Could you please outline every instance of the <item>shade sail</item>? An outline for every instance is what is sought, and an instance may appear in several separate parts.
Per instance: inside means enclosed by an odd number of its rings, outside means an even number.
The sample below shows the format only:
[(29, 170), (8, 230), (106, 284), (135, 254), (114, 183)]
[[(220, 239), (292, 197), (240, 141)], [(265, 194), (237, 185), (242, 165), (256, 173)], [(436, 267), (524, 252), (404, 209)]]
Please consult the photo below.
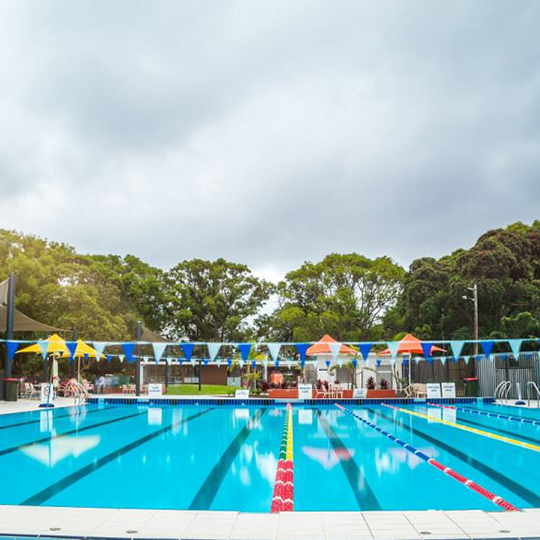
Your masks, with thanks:
[(151, 331), (145, 327), (143, 325), (142, 332), (141, 341), (150, 342), (169, 342), (171, 341)]
[[(54, 332), (63, 331), (61, 329), (41, 323), (25, 315), (21, 312), (15, 309), (14, 314), (14, 332)], [(7, 306), (4, 305), (0, 305), (0, 329), (4, 330), (6, 328), (7, 314)]]
[[(330, 343), (337, 343), (337, 341), (329, 335), (324, 335), (318, 342), (310, 347), (306, 351), (307, 355), (315, 356), (320, 355), (328, 355), (333, 353)], [(342, 344), (339, 350), (339, 354), (355, 355), (359, 352), (347, 346)]]
[[(398, 354), (408, 353), (413, 354), (423, 354), (422, 342), (417, 338), (413, 335), (409, 333), (401, 340), (400, 340), (397, 351)], [(430, 354), (436, 351), (442, 352), (446, 352), (446, 350), (434, 345), (431, 347)], [(391, 353), (390, 349), (386, 349), (379, 354), (385, 355)]]

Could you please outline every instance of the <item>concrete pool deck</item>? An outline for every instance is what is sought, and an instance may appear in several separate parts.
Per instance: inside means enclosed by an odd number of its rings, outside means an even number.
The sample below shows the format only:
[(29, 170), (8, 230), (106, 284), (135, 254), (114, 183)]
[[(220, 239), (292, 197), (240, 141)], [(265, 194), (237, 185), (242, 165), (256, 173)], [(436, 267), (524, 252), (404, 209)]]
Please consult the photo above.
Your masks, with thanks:
[(201, 511), (143, 510), (8, 506), (0, 506), (0, 532), (4, 535), (18, 535), (93, 538), (203, 539), (214, 540), (355, 540), (488, 539), (502, 538), (527, 539), (540, 539), (540, 509), (532, 509), (521, 512), (448, 511), (370, 512), (295, 512), (276, 514)]

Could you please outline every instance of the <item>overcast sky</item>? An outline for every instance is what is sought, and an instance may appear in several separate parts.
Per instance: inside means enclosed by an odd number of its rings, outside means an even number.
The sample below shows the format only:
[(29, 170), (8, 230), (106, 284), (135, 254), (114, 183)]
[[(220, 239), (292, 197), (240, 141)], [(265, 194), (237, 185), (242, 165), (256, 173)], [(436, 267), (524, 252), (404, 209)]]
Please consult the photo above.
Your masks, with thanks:
[(249, 264), (258, 274), (275, 279), (307, 260), (318, 260), (328, 253), (356, 251), (372, 257), (387, 254), (405, 266), (418, 256), (438, 256), (469, 245), (486, 230), (520, 220), (529, 223), (540, 216), (540, 1), (335, 0), (53, 1), (0, 0), (0, 226), (67, 242), (82, 252), (132, 254), (165, 269), (185, 258), (225, 258)]

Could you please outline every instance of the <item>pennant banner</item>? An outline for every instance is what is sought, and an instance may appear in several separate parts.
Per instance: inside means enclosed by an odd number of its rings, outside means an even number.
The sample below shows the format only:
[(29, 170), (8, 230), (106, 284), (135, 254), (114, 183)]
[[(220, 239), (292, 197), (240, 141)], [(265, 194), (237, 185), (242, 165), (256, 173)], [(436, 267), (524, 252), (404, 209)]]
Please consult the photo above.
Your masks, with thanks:
[(489, 357), (493, 349), (494, 343), (493, 341), (482, 341), (481, 344), (484, 354), (486, 358), (490, 358)]
[[(279, 354), (282, 344), (280, 343), (268, 343), (267, 346), (271, 356), (274, 361), (278, 359)], [(304, 358), (305, 356), (305, 350), (304, 352)]]
[(296, 349), (300, 356), (301, 361), (305, 362), (306, 357), (306, 353), (310, 345), (306, 343), (299, 343), (301, 344), (296, 344)]
[(93, 342), (93, 348), (99, 353), (98, 357), (100, 357), (104, 350), (107, 345), (107, 342)]
[(207, 343), (207, 345), (209, 353), (210, 361), (214, 361), (220, 349), (221, 349), (222, 343)]
[(465, 340), (451, 340), (450, 343), (454, 357), (458, 358), (461, 356), (465, 342)]
[(69, 341), (65, 343), (69, 351), (70, 357), (72, 359), (76, 358), (75, 357), (75, 353), (77, 348), (78, 343), (75, 341)]
[(125, 357), (128, 362), (132, 362), (133, 360), (133, 354), (135, 347), (136, 343), (122, 343), (122, 348), (125, 354)]
[(386, 343), (390, 351), (391, 357), (391, 358), (394, 362), (398, 353), (398, 349), (400, 344), (400, 342), (395, 341), (391, 341)]
[(513, 354), (516, 358), (519, 356), (523, 340), (524, 339), (511, 339), (507, 341), (510, 345)]
[(342, 344), (338, 342), (330, 342), (329, 345), (330, 349), (332, 353), (332, 358), (334, 362), (335, 362), (340, 352), (340, 351)]
[(243, 361), (247, 361), (249, 355), (251, 350), (252, 344), (248, 343), (242, 343), (237, 345), (237, 346), (239, 350)]
[(194, 344), (190, 343), (181, 343), (180, 346), (185, 358), (188, 362), (190, 362), (192, 357), (194, 346)]
[(46, 340), (41, 340), (37, 342), (40, 348), (43, 360), (45, 360), (47, 356), (49, 344), (50, 343)]
[(370, 352), (373, 346), (373, 343), (360, 343), (359, 346), (360, 351), (365, 362), (367, 360)]
[(16, 341), (8, 341), (6, 342), (7, 352), (7, 356), (8, 360), (12, 360), (17, 349), (19, 345), (20, 344)]
[(433, 344), (429, 342), (422, 342), (421, 345), (424, 357), (428, 360), (431, 356), (431, 352), (433, 347)]
[(162, 357), (164, 352), (168, 345), (167, 343), (152, 343), (153, 347), (154, 355), (156, 363), (160, 361)]

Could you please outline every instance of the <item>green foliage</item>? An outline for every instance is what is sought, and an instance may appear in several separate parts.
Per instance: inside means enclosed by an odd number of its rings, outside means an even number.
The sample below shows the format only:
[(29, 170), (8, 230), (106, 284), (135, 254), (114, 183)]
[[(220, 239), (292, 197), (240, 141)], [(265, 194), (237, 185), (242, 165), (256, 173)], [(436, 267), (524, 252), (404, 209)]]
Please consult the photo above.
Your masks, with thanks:
[(263, 334), (268, 333), (271, 338), (282, 340), (307, 341), (319, 339), (323, 334), (328, 333), (340, 340), (357, 340), (373, 338), (380, 334), (380, 326), (386, 311), (394, 306), (400, 293), (405, 274), (404, 270), (387, 257), (381, 257), (373, 260), (356, 253), (350, 254), (331, 254), (318, 263), (306, 262), (298, 269), (288, 273), (284, 281), (278, 284), (279, 306), (273, 316), (259, 322)]
[(196, 259), (179, 263), (166, 274), (165, 284), (167, 324), (168, 334), (177, 339), (187, 339), (191, 341), (242, 341), (254, 336), (249, 325), (249, 319), (255, 316), (273, 292), (273, 285), (254, 276), (247, 266), (230, 262), (220, 259), (209, 261)]
[(235, 390), (240, 389), (239, 387), (219, 385), (202, 385), (202, 389), (200, 393), (197, 384), (180, 384), (178, 385), (169, 385), (166, 394), (169, 395), (224, 395), (234, 394)]

